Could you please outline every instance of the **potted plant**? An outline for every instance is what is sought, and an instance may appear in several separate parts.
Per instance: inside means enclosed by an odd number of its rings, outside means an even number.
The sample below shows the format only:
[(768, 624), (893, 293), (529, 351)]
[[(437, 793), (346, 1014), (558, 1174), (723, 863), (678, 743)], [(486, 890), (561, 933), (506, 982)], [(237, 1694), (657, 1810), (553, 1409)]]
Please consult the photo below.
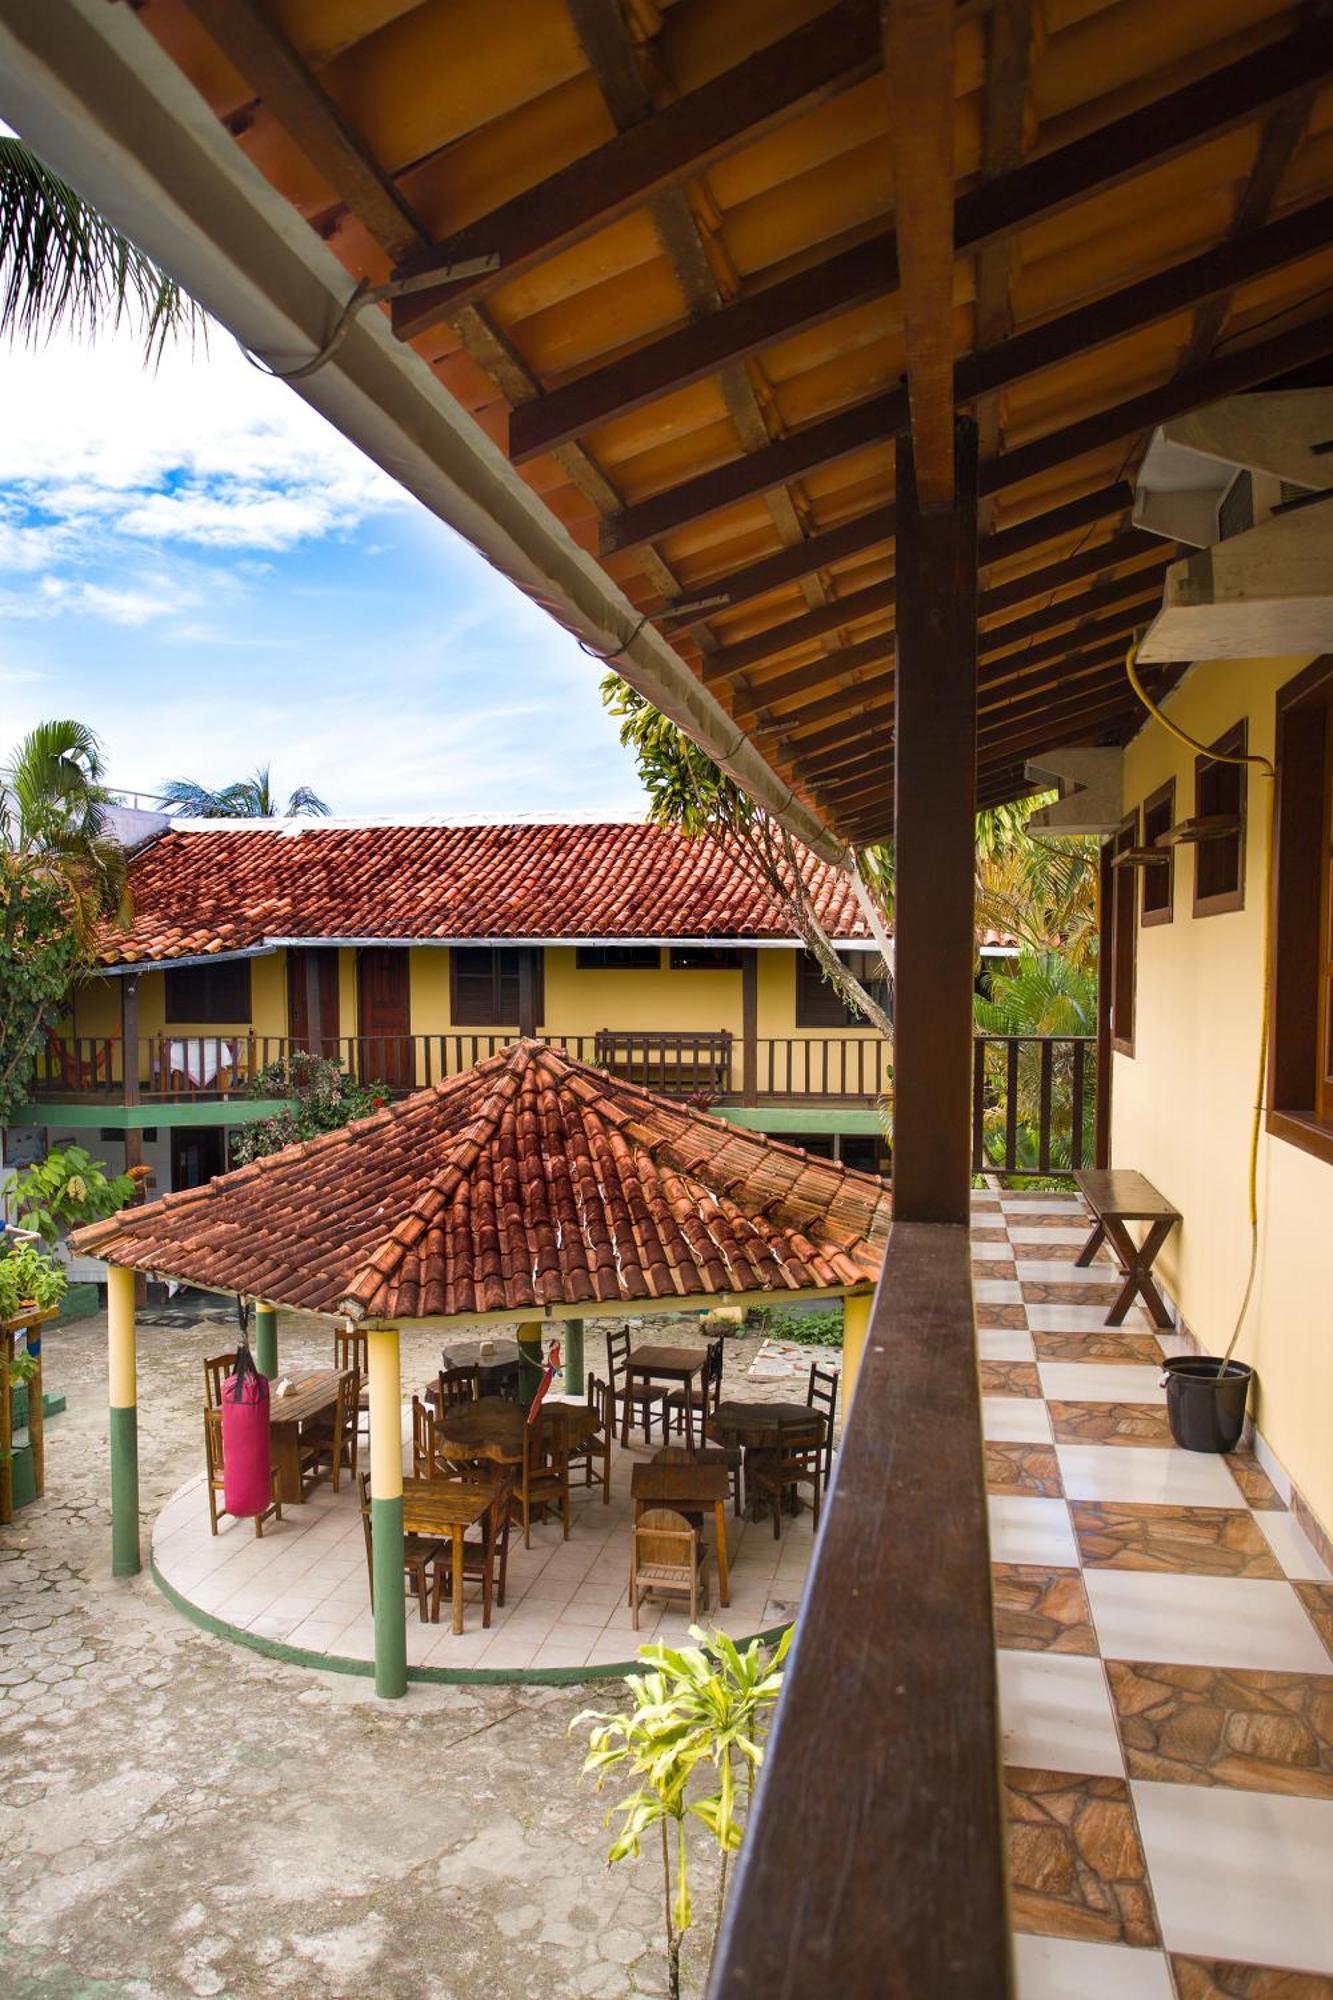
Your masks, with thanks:
[(32, 1243), (19, 1243), (6, 1251), (0, 1251), (0, 1326), (19, 1319), (23, 1313), (35, 1309), (43, 1311), (58, 1304), (67, 1287), (68, 1281), (64, 1271)]

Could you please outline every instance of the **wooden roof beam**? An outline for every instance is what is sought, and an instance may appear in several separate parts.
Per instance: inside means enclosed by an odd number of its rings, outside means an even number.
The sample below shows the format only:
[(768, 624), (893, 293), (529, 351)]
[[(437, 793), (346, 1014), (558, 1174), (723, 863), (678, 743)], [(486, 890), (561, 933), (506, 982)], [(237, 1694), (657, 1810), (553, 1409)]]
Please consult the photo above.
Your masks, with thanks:
[[(499, 257), (497, 271), (413, 293), (394, 303), (393, 325), (400, 337), (408, 340), (482, 292), (573, 245), (647, 202), (655, 194), (708, 167), (873, 74), (882, 59), (874, 0), (842, 0), (808, 23), (549, 176), (529, 190), (402, 263), (398, 276), (424, 275), (477, 255)], [(484, 251), (462, 247), (482, 242)]]
[(953, 0), (884, 0), (884, 53), (889, 102), (895, 233), (906, 359), (907, 396), (915, 480), (922, 511), (933, 512), (952, 506), (955, 490), (953, 310), (955, 77)]
[[(768, 628), (743, 642), (719, 648), (704, 661), (703, 677), (707, 685), (727, 681), (805, 641), (894, 608), (894, 584), (891, 580), (851, 593), (824, 606)], [(1139, 530), (1132, 530), (1110, 541), (1084, 550), (1064, 560), (982, 592), (977, 605), (981, 619), (992, 617), (1133, 558), (1140, 566), (1132, 573), (1146, 585), (1145, 571), (1176, 559), (1176, 544)], [(1070, 606), (1070, 614), (1100, 602), (1095, 589)], [(841, 654), (833, 654), (823, 663), (833, 670), (841, 660)]]
[[(954, 207), (954, 242), (959, 255), (1002, 244), (1018, 231), (1235, 128), (1309, 90), (1311, 78), (1333, 71), (1329, 38), (1307, 30), (1272, 45), (1260, 59), (1246, 58), (963, 195)], [(884, 231), (787, 279), (749, 294), (553, 391), (512, 416), (509, 439), (511, 456), (519, 464), (614, 417), (622, 416), (767, 346), (898, 289), (897, 247), (892, 231)]]
[[(893, 540), (896, 510), (887, 505), (815, 534), (797, 547), (782, 549), (712, 583), (700, 581), (681, 605), (706, 597), (726, 598), (726, 609), (775, 590), (813, 571)], [(982, 568), (1038, 547), (1052, 539), (1130, 510), (1135, 495), (1127, 481), (1102, 487), (980, 539), (978, 560)], [(674, 614), (669, 606), (658, 622), (671, 622)], [(695, 621), (689, 614), (678, 620), (683, 626)]]
[[(1161, 272), (960, 359), (951, 372), (950, 406), (1011, 385), (1158, 323), (1204, 300), (1321, 251), (1333, 235), (1333, 197), (1326, 197), (1243, 238), (1231, 239)], [(807, 425), (767, 447), (678, 484), (607, 519), (600, 530), (603, 555), (666, 534), (906, 430), (912, 410), (910, 389), (894, 389)], [(985, 480), (1015, 456), (1007, 453), (982, 471), (982, 493), (997, 490)]]

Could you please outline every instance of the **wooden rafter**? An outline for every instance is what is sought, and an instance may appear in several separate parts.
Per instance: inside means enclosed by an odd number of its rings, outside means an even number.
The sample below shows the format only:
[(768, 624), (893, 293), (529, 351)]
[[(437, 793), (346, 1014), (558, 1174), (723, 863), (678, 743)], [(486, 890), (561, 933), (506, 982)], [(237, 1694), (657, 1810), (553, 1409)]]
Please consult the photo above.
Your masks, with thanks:
[[(982, 133), (982, 175), (987, 182), (1019, 166), (1024, 150), (1024, 123), (1033, 36), (1033, 0), (997, 0), (987, 20), (987, 64)], [(974, 347), (985, 348), (1002, 341), (1013, 331), (1010, 300), (1011, 243), (1004, 239), (983, 245), (975, 259)], [(976, 407), (980, 458), (984, 461), (997, 455), (1001, 447), (1001, 397), (993, 392), (978, 397)], [(985, 531), (994, 502), (982, 502), (981, 526)]]
[[(1231, 239), (1142, 280), (961, 359), (950, 371), (950, 405), (1002, 389), (1171, 317), (1189, 307), (1324, 249), (1333, 235), (1333, 195), (1238, 239)], [(792, 478), (906, 431), (912, 406), (910, 387), (884, 393), (806, 426), (762, 450), (699, 475), (621, 512), (604, 523), (602, 537), (604, 553), (662, 536)], [(1010, 461), (1007, 453), (983, 471), (983, 492), (998, 490), (991, 481)]]
[[(497, 256), (502, 275), (509, 278), (581, 240), (649, 201), (652, 196), (735, 152), (872, 74), (880, 59), (875, 11), (869, 0), (844, 0), (821, 15), (540, 182), (537, 186), (404, 262), (401, 275), (420, 275), (478, 255)], [(396, 303), (392, 322), (402, 337), (409, 338), (441, 320), (451, 308), (481, 295), (494, 280), (466, 279), (408, 296)], [(485, 251), (461, 247), (485, 243)]]
[(955, 66), (953, 0), (884, 0), (884, 60), (889, 99), (895, 233), (906, 358), (907, 393), (916, 482), (923, 511), (932, 512), (951, 506), (954, 494), (954, 357), (953, 330)]
[[(1120, 118), (1056, 152), (1041, 156), (960, 197), (953, 210), (956, 249), (981, 253), (1093, 193), (1101, 193), (1310, 90), (1310, 77), (1333, 71), (1329, 40), (1305, 31), (1267, 49), (1261, 63), (1248, 58)], [(519, 463), (714, 372), (724, 364), (897, 289), (898, 271), (894, 234), (887, 230), (760, 290), (552, 391), (514, 416), (510, 434), (511, 456)]]

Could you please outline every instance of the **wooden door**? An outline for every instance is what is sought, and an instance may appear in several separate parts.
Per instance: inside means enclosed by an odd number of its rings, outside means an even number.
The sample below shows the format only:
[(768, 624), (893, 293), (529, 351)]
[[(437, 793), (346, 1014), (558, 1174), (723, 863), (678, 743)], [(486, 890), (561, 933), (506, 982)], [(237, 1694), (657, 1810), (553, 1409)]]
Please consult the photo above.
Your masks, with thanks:
[(358, 954), (358, 1075), (363, 1084), (383, 1083), (395, 1090), (412, 1089), (415, 1082), (414, 1050), (410, 1034), (409, 957), (407, 949), (387, 947), (365, 947)]
[(293, 1048), (333, 1059), (339, 1056), (339, 966), (337, 948), (290, 948), (287, 957), (288, 1033)]
[(175, 1192), (203, 1185), (226, 1170), (224, 1129), (217, 1126), (187, 1127), (172, 1127), (170, 1134), (170, 1175), (171, 1191)]

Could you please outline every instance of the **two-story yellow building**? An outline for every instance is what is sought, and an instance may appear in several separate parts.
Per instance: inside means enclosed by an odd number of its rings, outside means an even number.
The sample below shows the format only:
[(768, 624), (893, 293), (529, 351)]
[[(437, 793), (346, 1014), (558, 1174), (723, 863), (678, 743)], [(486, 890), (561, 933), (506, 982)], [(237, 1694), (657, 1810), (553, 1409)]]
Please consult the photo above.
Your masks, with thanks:
[[(63, 1030), (48, 1041), (28, 1122), (45, 1127), (51, 1144), (77, 1135), (118, 1165), (124, 1145), (155, 1168), (159, 1189), (187, 1187), (223, 1169), (228, 1129), (273, 1108), (262, 1077), (297, 1048), (337, 1058), (354, 1077), (399, 1093), (456, 1072), (521, 1034), (539, 1035), (586, 1060), (867, 1169), (885, 1164), (878, 1102), (889, 1080), (888, 1049), (881, 1036), (848, 1010), (795, 936), (780, 903), (717, 844), (644, 823), (449, 825), (356, 824), (307, 821), (155, 825), (131, 854), (123, 919), (104, 947), (104, 972), (78, 990)], [(847, 875), (811, 860), (812, 896), (830, 935), (860, 976), (872, 982), (883, 969)]]

